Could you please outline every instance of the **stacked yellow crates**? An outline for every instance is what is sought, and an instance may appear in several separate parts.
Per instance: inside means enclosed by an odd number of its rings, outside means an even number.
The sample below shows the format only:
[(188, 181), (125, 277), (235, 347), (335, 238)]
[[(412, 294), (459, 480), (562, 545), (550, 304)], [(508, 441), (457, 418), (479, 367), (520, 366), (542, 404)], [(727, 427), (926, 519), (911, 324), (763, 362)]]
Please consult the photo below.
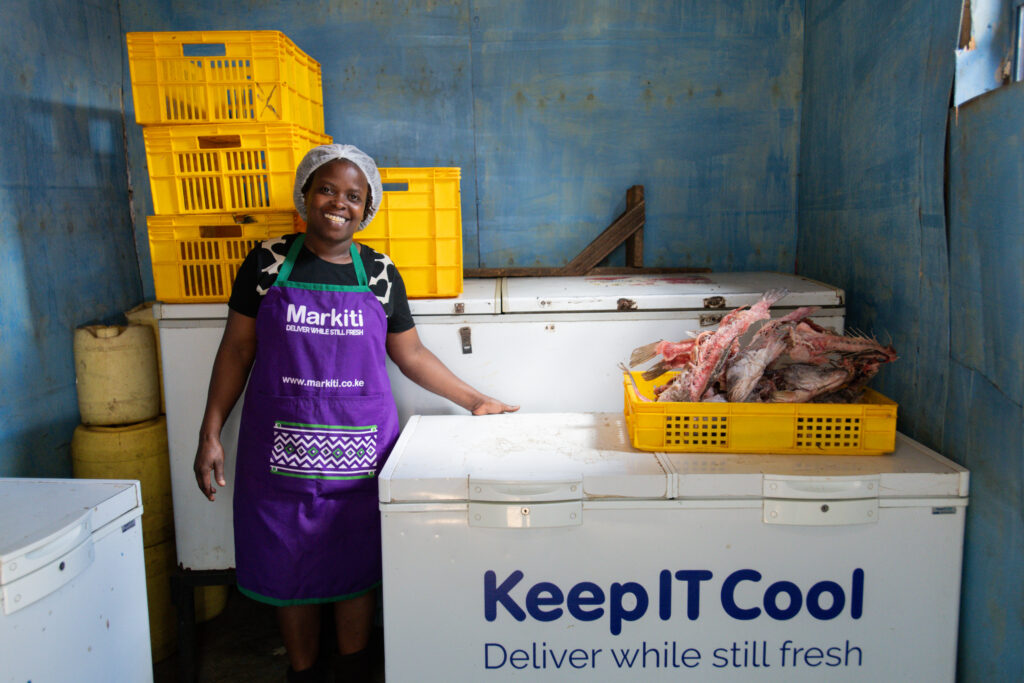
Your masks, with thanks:
[[(294, 170), (303, 156), (313, 146), (332, 142), (323, 131), (323, 102), (320, 66), (279, 31), (199, 31), (126, 34), (136, 122), (142, 126), (154, 213), (146, 219), (156, 299), (165, 303), (227, 302), (235, 275), (246, 254), (261, 240), (294, 232), (296, 215), (292, 202)], [(155, 661), (174, 652), (176, 623), (168, 579), (176, 564), (173, 536), (145, 544), (151, 636)], [(197, 619), (211, 618), (223, 608), (226, 586), (198, 588), (195, 595)]]
[(296, 221), (292, 198), (294, 171), (304, 154), (314, 146), (332, 142), (323, 130), (323, 101), (320, 66), (279, 31), (197, 31), (126, 34), (136, 122), (142, 125), (154, 212), (147, 222), (156, 298), (165, 303), (226, 302), (236, 272), (247, 252), (260, 240), (293, 232)]

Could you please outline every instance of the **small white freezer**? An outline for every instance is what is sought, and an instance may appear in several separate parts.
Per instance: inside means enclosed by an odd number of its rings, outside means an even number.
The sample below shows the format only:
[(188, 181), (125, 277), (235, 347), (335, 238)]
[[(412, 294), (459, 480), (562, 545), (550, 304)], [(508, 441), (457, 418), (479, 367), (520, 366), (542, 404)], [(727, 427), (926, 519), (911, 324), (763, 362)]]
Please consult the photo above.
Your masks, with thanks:
[(387, 681), (717, 681), (953, 681), (955, 670), (964, 517), (968, 500), (968, 471), (899, 433), (894, 454), (881, 456), (751, 455), (641, 452), (631, 447), (621, 412), (412, 417), (379, 480), (384, 559), (384, 615)]
[(116, 480), (0, 478), (0, 681), (41, 683), (73, 681), (153, 681), (144, 553), (141, 531), (142, 504), (139, 481)]
[[(623, 400), (619, 363), (627, 360), (633, 348), (661, 339), (677, 341), (699, 331), (714, 329), (723, 315), (740, 306), (753, 304), (768, 289), (784, 288), (791, 292), (772, 309), (778, 317), (800, 306), (820, 306), (814, 320), (841, 333), (844, 327), (845, 297), (842, 289), (794, 275), (757, 272), (751, 273), (663, 274), (467, 279), (462, 294), (454, 298), (410, 300), (410, 305), (421, 341), (459, 377), (490, 396), (519, 405), (525, 413), (621, 411)], [(227, 304), (161, 304), (155, 308), (161, 343), (178, 561), (185, 570), (220, 570), (234, 568), (231, 494), (241, 400), (227, 421), (222, 435), (228, 484), (211, 504), (197, 488), (192, 467), (212, 366), (227, 316)], [(402, 425), (413, 415), (466, 414), (463, 409), (407, 380), (390, 361), (387, 367)]]

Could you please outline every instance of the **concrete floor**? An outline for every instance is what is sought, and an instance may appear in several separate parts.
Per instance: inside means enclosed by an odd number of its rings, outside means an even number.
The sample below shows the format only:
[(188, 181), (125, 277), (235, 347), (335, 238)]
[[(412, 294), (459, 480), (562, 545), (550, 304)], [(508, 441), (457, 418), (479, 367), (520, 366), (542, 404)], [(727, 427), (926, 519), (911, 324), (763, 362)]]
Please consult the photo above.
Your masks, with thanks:
[[(196, 626), (197, 638), (196, 647), (197, 683), (281, 683), (286, 680), (287, 658), (275, 621), (274, 608), (247, 598), (232, 587), (223, 613)], [(179, 683), (178, 655), (176, 653), (154, 665), (154, 683)], [(367, 683), (384, 683), (383, 659), (381, 656), (373, 679)], [(329, 648), (333, 638), (333, 626), (324, 634)], [(331, 619), (325, 619), (325, 625), (330, 623)]]

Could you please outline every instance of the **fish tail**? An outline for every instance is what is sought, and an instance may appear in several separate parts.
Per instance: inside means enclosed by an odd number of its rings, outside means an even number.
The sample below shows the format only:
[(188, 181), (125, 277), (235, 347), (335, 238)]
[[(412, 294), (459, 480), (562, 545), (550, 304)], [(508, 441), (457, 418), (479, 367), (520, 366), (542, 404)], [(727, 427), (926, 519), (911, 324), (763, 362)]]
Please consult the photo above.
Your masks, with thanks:
[(670, 365), (664, 361), (659, 361), (658, 363), (641, 373), (642, 378), (647, 381), (651, 381), (659, 377), (672, 369)]
[(661, 340), (635, 348), (631, 353), (629, 365), (632, 367), (642, 364), (654, 358), (657, 354), (657, 347)]

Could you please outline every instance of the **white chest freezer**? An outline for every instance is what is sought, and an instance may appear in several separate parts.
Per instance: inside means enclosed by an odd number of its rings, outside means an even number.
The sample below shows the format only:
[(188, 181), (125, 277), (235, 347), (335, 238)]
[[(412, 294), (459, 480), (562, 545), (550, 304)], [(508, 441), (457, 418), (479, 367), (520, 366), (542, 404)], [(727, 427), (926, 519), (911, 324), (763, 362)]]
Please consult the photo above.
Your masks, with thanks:
[(383, 529), (386, 674), (389, 683), (416, 681), (938, 681), (954, 680), (962, 548), (968, 472), (901, 434), (894, 454), (883, 456), (794, 456), (644, 453), (631, 448), (621, 413), (413, 417), (402, 435), (379, 481)]
[(153, 674), (147, 604), (145, 567), (141, 529), (141, 495), (138, 481), (39, 479), (0, 479), (0, 681), (41, 683), (131, 681), (152, 681)]
[[(724, 314), (735, 308), (755, 303), (765, 290), (786, 287), (791, 292), (772, 309), (779, 316), (801, 306), (820, 306), (814, 320), (841, 333), (844, 327), (844, 291), (803, 277), (773, 273), (695, 274), (483, 279), (466, 279), (461, 297), (409, 301), (420, 338), (455, 374), (483, 392), (510, 403), (519, 404), (523, 412), (614, 411), (622, 409), (621, 373), (616, 364), (627, 360), (633, 348), (661, 339), (680, 340), (697, 331), (713, 329)], [(227, 304), (161, 304), (153, 310), (159, 320), (178, 560), (186, 570), (219, 570), (234, 567), (231, 486), (241, 400), (223, 430), (228, 484), (211, 504), (197, 489), (192, 468), (211, 370), (227, 314)], [(388, 367), (401, 425), (413, 414), (461, 414), (466, 411), (410, 382), (390, 362)]]

